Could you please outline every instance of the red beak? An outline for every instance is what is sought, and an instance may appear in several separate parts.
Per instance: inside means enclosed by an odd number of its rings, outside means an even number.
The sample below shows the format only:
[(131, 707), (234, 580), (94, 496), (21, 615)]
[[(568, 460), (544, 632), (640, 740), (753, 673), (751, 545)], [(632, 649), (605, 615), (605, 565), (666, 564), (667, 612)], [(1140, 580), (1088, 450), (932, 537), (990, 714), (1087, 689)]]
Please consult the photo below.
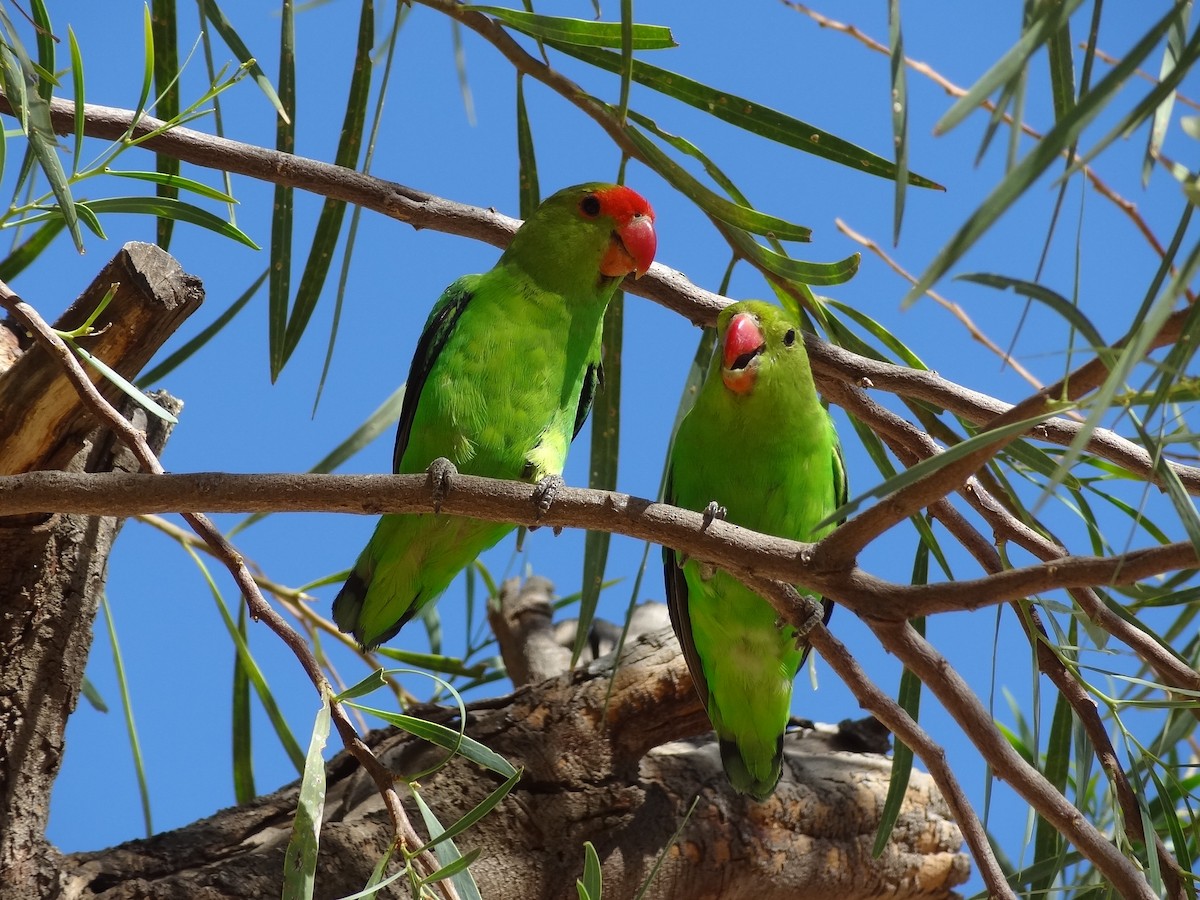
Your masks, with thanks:
[(756, 361), (765, 344), (765, 338), (753, 316), (747, 313), (738, 313), (730, 322), (726, 330), (723, 354), (722, 378), (727, 388), (738, 394), (748, 393), (754, 385), (757, 374), (757, 366)]
[(618, 236), (632, 260), (635, 277), (642, 277), (653, 262), (657, 245), (656, 233), (653, 226), (653, 219), (651, 215), (636, 215), (617, 230)]
[(603, 275), (610, 277), (621, 277), (632, 272), (637, 277), (643, 275), (653, 262), (657, 243), (652, 214), (639, 214), (631, 216), (624, 224), (617, 227), (614, 239), (601, 263), (600, 270)]

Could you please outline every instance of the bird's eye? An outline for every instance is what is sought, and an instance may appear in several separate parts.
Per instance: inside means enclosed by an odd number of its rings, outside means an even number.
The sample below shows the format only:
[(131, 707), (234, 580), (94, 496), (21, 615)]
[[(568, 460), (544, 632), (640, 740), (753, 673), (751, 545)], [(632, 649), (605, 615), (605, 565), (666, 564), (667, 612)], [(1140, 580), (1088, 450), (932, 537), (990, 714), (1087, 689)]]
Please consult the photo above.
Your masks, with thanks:
[(590, 218), (594, 218), (600, 214), (601, 208), (601, 204), (598, 198), (593, 194), (588, 194), (579, 202), (579, 208), (583, 215)]
[(793, 329), (788, 329), (785, 333), (783, 340), (784, 345), (790, 347), (795, 343), (796, 337), (796, 331)]

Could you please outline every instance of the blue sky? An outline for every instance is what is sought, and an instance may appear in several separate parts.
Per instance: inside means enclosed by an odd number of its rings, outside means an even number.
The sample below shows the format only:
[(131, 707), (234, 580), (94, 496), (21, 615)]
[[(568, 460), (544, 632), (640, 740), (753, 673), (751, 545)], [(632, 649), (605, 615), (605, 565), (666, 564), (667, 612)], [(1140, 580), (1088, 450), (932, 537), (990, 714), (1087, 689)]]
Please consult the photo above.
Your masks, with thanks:
[[(402, 382), (428, 307), (455, 276), (491, 267), (496, 250), (365, 213), (362, 219), (333, 368), (316, 416), (311, 413), (334, 303), (329, 289), (296, 355), (274, 386), (268, 377), (265, 292), (202, 354), (163, 380), (187, 405), (162, 461), (170, 471), (305, 471), (354, 429)], [(142, 523), (129, 522), (112, 557), (108, 592), (131, 684), (157, 829), (175, 828), (232, 803), (228, 711), (233, 652), (203, 577), (177, 544)], [(986, 120), (979, 115), (937, 140), (930, 129), (951, 102), (941, 87), (910, 71), (910, 167), (948, 187), (945, 193), (910, 188), (900, 246), (891, 248), (893, 185), (749, 135), (635, 85), (631, 106), (702, 147), (761, 209), (813, 227), (813, 243), (793, 251), (806, 259), (833, 261), (861, 249), (833, 226), (837, 218), (882, 244), (917, 275), (1003, 173), (1002, 144), (971, 166)], [(638, 20), (671, 25), (679, 48), (654, 54), (654, 63), (794, 115), (886, 157), (891, 143), (888, 59), (778, 3), (741, 4), (736, 15), (717, 16), (687, 2), (639, 3)], [(438, 14), (418, 6), (403, 27), (373, 172), (414, 188), (517, 215), (514, 75), (496, 51), (467, 32), (463, 40), (475, 121), (469, 122), (453, 61), (451, 28)], [(104, 716), (83, 702), (69, 725), (67, 757), (53, 798), (50, 837), (65, 850), (93, 848), (140, 836), (143, 824), (107, 638), (101, 620), (88, 675), (115, 710)], [(700, 332), (675, 314), (631, 295), (626, 308), (620, 491), (654, 497), (679, 395)], [(1071, 185), (1043, 281), (1068, 296), (1077, 278), (1081, 303), (1109, 340), (1118, 337), (1159, 259), (1115, 207), (1077, 180)], [(877, 319), (945, 377), (1015, 403), (1029, 388), (929, 298), (902, 312), (906, 283), (867, 254), (856, 279), (827, 293)], [(330, 2), (298, 15), (298, 153), (331, 161), (343, 110), (358, 7)], [(906, 51), (961, 86), (972, 83), (1017, 35), (1019, 4), (971, 4), (928, 2), (905, 7)], [(374, 525), (366, 516), (274, 516), (238, 536), (238, 547), (276, 581), (297, 586), (349, 567)], [(1002, 691), (1029, 697), (1031, 655), (1010, 612), (987, 611), (935, 618), (928, 633), (1005, 721), (1011, 720)], [(72, 24), (82, 48), (90, 103), (131, 107), (140, 86), (140, 3), (50, 5), (57, 32)], [(543, 86), (526, 82), (542, 190), (615, 176), (620, 156), (593, 122)], [(687, 200), (636, 163), (626, 181), (650, 199), (658, 214), (659, 260), (715, 291), (730, 256), (721, 238)], [(212, 321), (265, 269), (267, 256), (182, 225), (171, 248), (185, 269), (203, 278), (208, 300), (167, 349), (172, 349)], [(110, 217), (107, 244), (90, 236), (86, 255), (78, 257), (61, 237), (47, 259), (13, 285), (49, 319), (65, 307), (123, 241), (154, 239), (150, 220)], [(1010, 212), (957, 269), (1033, 278), (1055, 195), (1048, 178)], [(1183, 204), (1177, 183), (1158, 169), (1145, 191), (1138, 180), (1144, 132), (1106, 156), (1101, 174), (1168, 237)], [(529, 569), (552, 579), (562, 595), (578, 590), (583, 534), (542, 531), (515, 561), (510, 538), (484, 558), (496, 576)], [(317, 707), (317, 696), (291, 657), (265, 628), (255, 628), (251, 646), (302, 743)], [(1009, 343), (1022, 308), (1016, 297), (945, 280), (938, 286), (1001, 345)], [(1035, 307), (1016, 346), (1020, 360), (1047, 382), (1063, 374), (1065, 327), (1055, 316)], [(248, 79), (222, 97), (228, 137), (273, 146), (272, 108)], [(799, 715), (830, 722), (860, 715), (856, 701), (820, 661), (818, 691), (801, 675), (794, 704)], [(987, 777), (982, 761), (931, 699), (921, 720), (943, 742), (974, 802), (982, 803)], [(271, 3), (228, 4), (232, 20), (268, 73), (277, 72), (278, 18)], [(853, 616), (841, 611), (831, 625), (884, 689), (895, 692), (900, 667)], [(900, 582), (911, 573), (915, 534), (905, 528), (869, 548), (860, 561), (868, 570)], [(271, 188), (235, 177), (238, 225), (264, 247), (269, 243)], [(616, 536), (607, 573), (622, 582), (605, 595), (600, 614), (619, 619), (642, 554), (642, 544)], [(258, 788), (268, 792), (296, 776), (261, 715), (254, 754)], [(1018, 859), (1025, 806), (997, 784), (989, 821)], [(1120, 54), (1140, 23), (1132, 6), (1106, 10), (1102, 49)], [(880, 479), (838, 410), (854, 494)], [(1043, 130), (1052, 121), (1042, 54), (1034, 62), (1026, 118)], [(869, 34), (886, 41), (885, 4), (829, 4)], [(387, 472), (391, 458), (390, 433), (353, 459), (342, 471)], [(615, 102), (618, 80), (555, 57), (585, 87)], [(462, 628), (463, 592), (460, 579), (438, 606), (448, 637)], [(297, 194), (297, 248), (305, 248), (321, 201)], [(762, 278), (742, 264), (729, 291), (735, 299), (769, 295)], [(586, 484), (586, 432), (564, 473), (569, 484)], [(206, 85), (198, 52), (183, 78), (185, 102)], [(1165, 152), (1186, 161), (1195, 145), (1173, 123)], [(195, 16), (181, 4), (181, 57), (196, 37)], [(1086, 536), (1066, 515), (1060, 520), (1070, 547), (1086, 552)], [(662, 599), (661, 579), (653, 561), (640, 596)], [(590, 16), (590, 2), (555, 4), (555, 13)], [(950, 554), (957, 576), (980, 574), (964, 554)], [(396, 645), (425, 650), (420, 629), (408, 628)], [(364, 675), (348, 655), (336, 658), (347, 680)], [(130, 154), (117, 161), (126, 168), (149, 168), (149, 157)], [(185, 174), (218, 186), (217, 173), (185, 166)], [(118, 188), (80, 186), (80, 196), (103, 196)], [(227, 576), (216, 574), (229, 603), (236, 597)], [(1076, 229), (1085, 251), (1076, 273)], [(218, 42), (217, 64), (233, 57)], [(335, 592), (319, 590), (323, 610)], [(211, 117), (192, 126), (211, 132)]]

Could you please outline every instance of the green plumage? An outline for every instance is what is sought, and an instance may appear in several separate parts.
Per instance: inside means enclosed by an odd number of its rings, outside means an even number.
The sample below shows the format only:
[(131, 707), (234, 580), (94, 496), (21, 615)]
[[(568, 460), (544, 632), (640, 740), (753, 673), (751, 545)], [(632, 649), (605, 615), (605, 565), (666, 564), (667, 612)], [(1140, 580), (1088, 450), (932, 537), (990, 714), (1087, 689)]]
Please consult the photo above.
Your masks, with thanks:
[[(760, 301), (745, 301), (724, 309), (718, 320), (718, 344), (704, 384), (691, 411), (681, 423), (672, 448), (667, 501), (700, 512), (713, 500), (727, 509), (727, 521), (764, 533), (812, 542), (831, 529), (813, 530), (846, 500), (846, 484), (837, 437), (831, 421), (816, 392), (796, 315)], [(679, 567), (674, 551), (664, 550), (667, 593), (673, 623), (698, 690), (718, 736), (725, 770), (734, 789), (762, 800), (773, 791), (782, 771), (782, 738), (789, 718), (793, 681), (808, 651), (797, 647), (794, 629), (777, 625), (777, 614), (770, 604), (729, 575), (690, 559)], [(741, 314), (751, 315), (764, 341), (756, 354), (745, 354), (730, 365), (723, 352), (732, 320)], [(752, 386), (728, 387), (749, 374)]]
[[(420, 473), (439, 457), (447, 457), (462, 473), (535, 482), (562, 472), (569, 444), (585, 419), (598, 381), (604, 310), (622, 278), (601, 275), (600, 266), (614, 239), (614, 222), (605, 215), (582, 215), (580, 199), (608, 185), (580, 185), (556, 193), (530, 215), (492, 271), (460, 278), (446, 289), (430, 314), (414, 354), (399, 424), (394, 460), (396, 473)], [(512, 526), (443, 515), (384, 515), (332, 606), (335, 622), (368, 649), (393, 637), (402, 626), (445, 590), (457, 573), (511, 530)]]

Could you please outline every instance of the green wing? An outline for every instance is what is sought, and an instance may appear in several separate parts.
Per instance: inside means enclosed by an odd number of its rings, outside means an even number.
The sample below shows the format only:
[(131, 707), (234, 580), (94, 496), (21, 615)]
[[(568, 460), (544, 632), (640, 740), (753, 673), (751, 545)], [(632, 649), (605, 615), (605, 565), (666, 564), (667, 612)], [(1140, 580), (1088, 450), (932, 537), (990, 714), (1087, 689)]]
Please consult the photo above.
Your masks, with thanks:
[[(841, 444), (832, 420), (826, 411), (833, 442), (832, 464), (835, 498), (835, 509), (845, 505), (848, 501), (848, 483)], [(827, 598), (822, 597), (823, 611), (822, 624), (828, 624), (832, 615), (834, 603)], [(811, 646), (805, 645), (798, 667), (802, 668), (811, 650)], [(837, 525), (841, 525), (845, 521), (844, 517), (838, 520)]]
[(397, 431), (393, 461), (393, 471), (399, 474), (401, 462), (409, 441), (412, 425), (423, 388), (431, 370), (468, 303), (474, 295), (473, 286), (479, 276), (467, 276), (454, 281), (443, 293), (430, 313), (416, 347), (407, 379)]

